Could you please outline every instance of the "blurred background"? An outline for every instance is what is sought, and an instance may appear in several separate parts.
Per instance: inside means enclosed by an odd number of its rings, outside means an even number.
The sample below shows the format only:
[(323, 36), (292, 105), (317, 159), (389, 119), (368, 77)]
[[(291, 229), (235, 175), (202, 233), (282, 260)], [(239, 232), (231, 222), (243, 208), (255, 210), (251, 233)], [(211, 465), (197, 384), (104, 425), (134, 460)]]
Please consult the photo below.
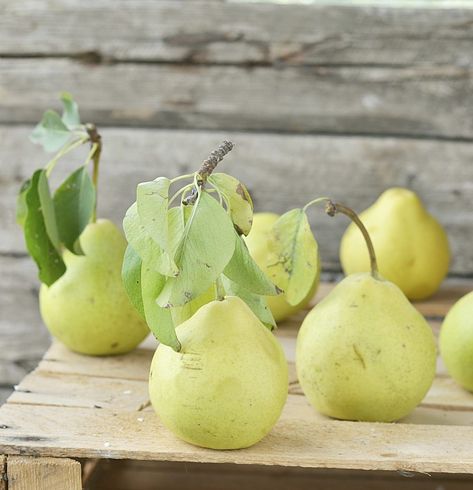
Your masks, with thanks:
[[(368, 206), (388, 187), (403, 186), (415, 190), (448, 230), (454, 258), (450, 275), (473, 277), (473, 5), (472, 1), (354, 1), (254, 2), (211, 0), (97, 0), (88, 3), (75, 0), (0, 0), (0, 355), (0, 399), (36, 364), (50, 342), (38, 312), (36, 267), (26, 253), (20, 228), (14, 223), (16, 196), (22, 181), (51, 158), (27, 139), (46, 108), (59, 108), (58, 94), (69, 90), (79, 103), (82, 121), (98, 124), (104, 143), (99, 190), (99, 215), (120, 223), (126, 209), (135, 198), (136, 183), (164, 175), (171, 177), (196, 170), (206, 155), (224, 139), (231, 139), (236, 147), (220, 168), (239, 177), (249, 188), (258, 211), (282, 212), (321, 195), (330, 195), (360, 211)], [(348, 222), (341, 218), (331, 220), (314, 208), (310, 217), (321, 248), (324, 273), (338, 274), (338, 241)], [(65, 161), (54, 171), (58, 180), (70, 172)], [(79, 163), (86, 154), (73, 157)]]

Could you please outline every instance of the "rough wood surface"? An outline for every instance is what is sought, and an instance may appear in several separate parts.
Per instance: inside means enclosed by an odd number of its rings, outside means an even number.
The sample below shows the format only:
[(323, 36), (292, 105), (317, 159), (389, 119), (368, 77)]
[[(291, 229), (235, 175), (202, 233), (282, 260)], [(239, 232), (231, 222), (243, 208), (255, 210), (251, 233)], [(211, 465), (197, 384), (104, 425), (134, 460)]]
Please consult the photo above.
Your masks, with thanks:
[(473, 123), (469, 116), (473, 109), (472, 85), (473, 68), (458, 66), (383, 67), (288, 67), (280, 71), (270, 67), (152, 65), (123, 63), (113, 64), (88, 64), (69, 59), (8, 59), (0, 62), (0, 93), (6, 94), (1, 98), (0, 123), (36, 123), (44, 110), (56, 100), (57, 94), (66, 89), (74, 94), (79, 102), (83, 119), (103, 125), (170, 127), (187, 129), (242, 130), (352, 134), (382, 134), (473, 139)]
[(376, 65), (436, 64), (464, 66), (472, 66), (471, 38), (473, 14), (472, 9), (404, 8), (375, 8), (367, 5), (345, 6), (311, 4), (279, 5), (258, 3), (172, 0), (155, 2), (143, 0), (101, 0), (85, 3), (69, 0), (56, 1), (53, 9), (47, 0), (18, 0), (14, 2), (0, 0), (0, 54), (20, 56), (57, 55), (102, 59), (110, 61), (126, 61), (223, 64), (321, 64)]
[[(473, 218), (470, 208), (473, 192), (473, 144), (468, 143), (386, 138), (354, 138), (346, 137), (255, 134), (236, 132), (213, 132), (103, 128), (104, 149), (100, 183), (99, 214), (120, 223), (127, 208), (135, 199), (136, 183), (163, 175), (173, 176), (195, 170), (212, 149), (226, 138), (232, 139), (236, 146), (222, 164), (221, 170), (237, 175), (248, 186), (254, 198), (256, 211), (271, 210), (281, 212), (303, 204), (314, 197), (328, 194), (349, 204), (356, 210), (362, 210), (372, 204), (382, 191), (391, 186), (407, 186), (419, 193), (428, 208), (445, 226), (450, 238), (453, 256), (452, 273), (473, 275), (473, 252), (470, 241)], [(0, 128), (0, 217), (0, 252), (17, 254), (24, 251), (23, 237), (14, 219), (16, 196), (22, 181), (31, 175), (34, 169), (45, 164), (49, 156), (27, 140), (31, 127)], [(348, 222), (343, 218), (329, 219), (322, 210), (313, 208), (310, 213), (314, 230), (319, 242), (324, 269), (338, 269), (338, 242)], [(57, 166), (55, 173), (58, 179), (70, 172), (73, 164), (85, 159), (87, 149)]]
[(47, 458), (39, 458), (20, 456), (8, 456), (7, 463), (8, 490), (82, 490), (80, 463), (69, 459)]

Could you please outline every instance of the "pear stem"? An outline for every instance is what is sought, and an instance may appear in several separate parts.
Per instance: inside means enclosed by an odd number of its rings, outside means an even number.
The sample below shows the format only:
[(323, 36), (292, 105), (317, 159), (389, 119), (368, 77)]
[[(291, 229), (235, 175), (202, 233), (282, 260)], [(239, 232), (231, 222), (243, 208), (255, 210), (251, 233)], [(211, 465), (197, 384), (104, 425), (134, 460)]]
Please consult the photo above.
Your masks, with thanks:
[(93, 154), (92, 158), (93, 162), (92, 181), (94, 186), (96, 195), (94, 208), (92, 216), (92, 223), (95, 223), (97, 218), (98, 187), (99, 169), (100, 159), (102, 148), (102, 141), (101, 136), (98, 132), (96, 126), (93, 124), (87, 124), (86, 129), (89, 136), (90, 141), (92, 145), (96, 145), (96, 150)]
[(371, 273), (372, 277), (376, 279), (380, 279), (379, 273), (375, 251), (369, 233), (357, 214), (350, 208), (340, 203), (327, 199), (325, 210), (328, 215), (332, 217), (339, 213), (347, 216), (354, 222), (361, 232), (365, 240), (368, 250), (370, 259)]
[(191, 193), (183, 202), (184, 205), (189, 205), (194, 204), (197, 198), (198, 190), (203, 188), (208, 178), (221, 160), (233, 149), (234, 145), (231, 141), (224, 140), (222, 144), (215, 150), (211, 152), (209, 156), (202, 164), (197, 173), (197, 179), (196, 179), (198, 188), (194, 186)]
[(216, 294), (217, 298), (215, 298), (219, 301), (223, 301), (225, 298), (226, 292), (224, 288), (223, 283), (220, 276), (216, 279)]

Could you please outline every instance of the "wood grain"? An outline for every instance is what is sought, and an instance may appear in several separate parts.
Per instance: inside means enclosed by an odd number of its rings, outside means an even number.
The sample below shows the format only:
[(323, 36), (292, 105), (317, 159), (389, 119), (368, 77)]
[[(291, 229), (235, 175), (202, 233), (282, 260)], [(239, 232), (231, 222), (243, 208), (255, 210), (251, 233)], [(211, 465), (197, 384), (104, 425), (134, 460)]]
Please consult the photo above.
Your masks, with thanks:
[(468, 116), (473, 110), (472, 86), (473, 68), (468, 66), (435, 66), (401, 67), (394, 70), (390, 67), (289, 67), (279, 70), (269, 67), (215, 66), (119, 63), (115, 64), (85, 64), (76, 60), (55, 58), (25, 59), (5, 58), (0, 64), (0, 123), (36, 123), (44, 110), (56, 102), (58, 93), (65, 90), (72, 92), (79, 102), (83, 120), (103, 125), (196, 129), (294, 132), (298, 133), (373, 134), (473, 139), (473, 123)]
[(37, 458), (21, 456), (9, 456), (7, 462), (8, 484), (8, 490), (82, 490), (80, 463), (69, 459), (47, 458)]

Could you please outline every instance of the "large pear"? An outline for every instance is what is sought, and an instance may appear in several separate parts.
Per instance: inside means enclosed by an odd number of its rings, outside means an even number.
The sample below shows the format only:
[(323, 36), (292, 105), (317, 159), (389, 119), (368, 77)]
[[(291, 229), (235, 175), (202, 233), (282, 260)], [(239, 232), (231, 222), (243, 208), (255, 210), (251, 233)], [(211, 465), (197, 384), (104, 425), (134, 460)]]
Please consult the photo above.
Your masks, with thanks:
[(183, 440), (198, 446), (216, 449), (235, 449), (251, 446), (263, 438), (278, 420), (287, 397), (288, 385), (288, 375), (287, 364), (281, 346), (273, 335), (258, 319), (244, 302), (237, 297), (228, 297), (221, 301), (213, 301), (203, 306), (188, 320), (177, 327), (176, 332), (182, 346), (181, 352), (176, 352), (163, 344), (158, 347), (151, 364), (149, 383), (150, 399), (155, 410), (166, 427)]
[(357, 273), (349, 276), (337, 285), (327, 297), (314, 307), (304, 320), (297, 338), (296, 363), (299, 380), (303, 390), (312, 405), (321, 413), (338, 419), (389, 422), (397, 420), (409, 414), (423, 398), (431, 386), (435, 374), (436, 348), (433, 334), (425, 319), (410, 303), (399, 288), (391, 282), (375, 278), (368, 273)]
[(43, 320), (52, 335), (72, 350), (80, 353), (92, 355), (104, 355), (125, 353), (135, 348), (148, 334), (149, 330), (145, 322), (131, 304), (122, 283), (121, 272), (122, 262), (127, 243), (120, 230), (109, 220), (99, 220), (95, 223), (89, 224), (80, 236), (80, 245), (85, 255), (76, 255), (66, 250), (63, 256), (67, 269), (63, 276), (49, 287), (43, 284), (40, 290), (40, 307)]
[[(271, 228), (278, 219), (279, 215), (272, 213), (255, 213), (253, 217), (253, 222), (251, 230), (245, 240), (251, 255), (261, 269), (270, 276), (270, 272), (268, 269), (268, 257), (270, 256), (269, 241)], [(308, 294), (298, 305), (292, 305), (287, 302), (284, 293), (274, 296), (267, 296), (266, 298), (274, 318), (278, 322), (303, 309), (307, 306), (315, 294), (319, 283), (319, 273)]]
[[(380, 272), (382, 276), (398, 285), (407, 297), (413, 300), (423, 299), (435, 293), (448, 271), (450, 256), (447, 234), (437, 220), (427, 212), (419, 198), (414, 192), (401, 188), (392, 188), (383, 193), (372, 206), (359, 215), (370, 235), (377, 255)], [(340, 259), (345, 274), (369, 271), (370, 266), (368, 253), (362, 236), (352, 222), (343, 236), (340, 248)]]
[(441, 355), (449, 373), (461, 386), (470, 391), (473, 391), (473, 292), (470, 292), (458, 301), (451, 309), (446, 316), (441, 329), (439, 341), (439, 346)]

